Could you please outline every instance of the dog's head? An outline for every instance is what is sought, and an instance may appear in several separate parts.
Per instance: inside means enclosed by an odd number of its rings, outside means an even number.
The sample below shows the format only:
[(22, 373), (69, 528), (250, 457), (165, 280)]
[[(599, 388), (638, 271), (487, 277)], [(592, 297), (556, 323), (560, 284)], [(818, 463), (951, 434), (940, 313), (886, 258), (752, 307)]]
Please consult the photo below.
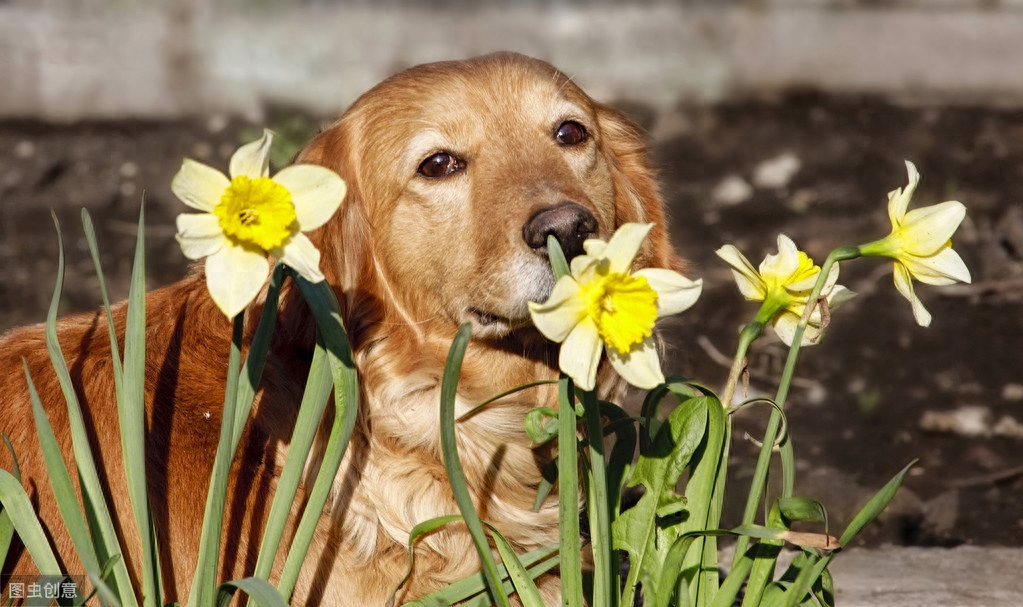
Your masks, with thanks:
[(593, 236), (606, 239), (625, 222), (651, 222), (656, 224), (635, 265), (678, 268), (680, 264), (668, 243), (661, 201), (647, 163), (646, 148), (639, 131), (620, 113), (593, 101), (566, 76), (544, 62), (513, 54), (497, 54), (466, 61), (436, 63), (416, 67), (390, 78), (364, 94), (338, 122), (313, 140), (296, 161), (324, 165), (338, 172), (349, 185), (348, 196), (337, 216), (312, 236), (324, 256), (324, 272), (352, 307), (369, 297), (385, 310), (377, 320), (419, 326), (472, 322), (475, 337), (498, 338), (529, 324), (528, 301), (545, 301), (554, 284), (546, 249), (547, 235), (554, 235), (569, 257), (582, 252), (582, 241)]

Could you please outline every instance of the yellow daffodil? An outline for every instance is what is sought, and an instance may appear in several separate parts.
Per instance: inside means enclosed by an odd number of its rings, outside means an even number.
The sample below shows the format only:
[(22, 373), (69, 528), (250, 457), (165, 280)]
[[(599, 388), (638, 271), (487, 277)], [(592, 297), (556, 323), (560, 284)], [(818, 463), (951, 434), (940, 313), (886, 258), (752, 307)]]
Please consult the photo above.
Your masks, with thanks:
[(206, 258), (205, 267), (208, 288), (215, 303), (229, 318), (233, 318), (257, 296), (269, 273), (268, 253), (313, 283), (325, 279), (319, 268), (320, 253), (302, 232), (317, 228), (327, 221), (339, 207), (346, 191), (345, 184), (337, 174), (323, 167), (312, 165), (292, 165), (269, 177), (269, 153), (273, 134), (265, 130), (262, 138), (239, 148), (229, 161), (230, 178), (214, 169), (186, 158), (171, 184), (173, 192), (189, 206), (204, 213), (177, 216), (177, 239), (186, 257), (193, 259)]
[(905, 189), (899, 188), (889, 193), (888, 213), (892, 224), (892, 232), (885, 238), (859, 247), (860, 254), (867, 256), (883, 256), (895, 259), (894, 280), (896, 288), (911, 303), (914, 317), (920, 326), (929, 326), (932, 317), (914, 292), (912, 278), (933, 285), (947, 285), (959, 282), (971, 283), (970, 272), (961, 258), (951, 247), (951, 238), (965, 216), (965, 206), (957, 201), (947, 201), (939, 204), (907, 211), (909, 203), (920, 179), (919, 173), (913, 163), (906, 161), (909, 181)]
[[(760, 265), (759, 272), (734, 245), (724, 245), (715, 252), (732, 267), (732, 272), (741, 293), (747, 300), (763, 302), (757, 318), (766, 324), (771, 324), (781, 340), (791, 346), (794, 340), (796, 328), (804, 312), (807, 301), (820, 273), (820, 268), (785, 235), (778, 235), (778, 254), (767, 256)], [(837, 263), (831, 267), (820, 295), (827, 300), (830, 310), (852, 297), (853, 293), (837, 283), (839, 271)], [(815, 308), (809, 319), (800, 345), (809, 345), (819, 341), (822, 329), (822, 314), (819, 306)]]
[(671, 270), (650, 267), (630, 273), (633, 260), (653, 224), (629, 224), (622, 225), (607, 243), (593, 238), (584, 243), (585, 254), (571, 260), (571, 272), (559, 279), (546, 303), (529, 303), (532, 319), (539, 331), (553, 341), (561, 343), (559, 366), (581, 389), (592, 390), (595, 386), (597, 369), (602, 353), (606, 352), (613, 367), (628, 383), (649, 390), (664, 381), (653, 335), (655, 321), (660, 317), (680, 312), (690, 307), (699, 297), (703, 281), (692, 281)]

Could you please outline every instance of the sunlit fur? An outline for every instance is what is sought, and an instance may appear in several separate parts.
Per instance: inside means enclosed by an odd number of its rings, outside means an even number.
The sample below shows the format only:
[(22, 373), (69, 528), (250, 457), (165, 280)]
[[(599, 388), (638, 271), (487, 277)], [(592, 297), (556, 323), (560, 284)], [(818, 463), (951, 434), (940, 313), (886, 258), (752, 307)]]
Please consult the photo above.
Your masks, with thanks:
[[(455, 331), (465, 321), (475, 325), (458, 387), (457, 411), (460, 415), (492, 395), (529, 381), (556, 378), (556, 349), (529, 326), (526, 302), (545, 299), (554, 282), (546, 259), (523, 242), (523, 226), (537, 210), (569, 200), (592, 211), (604, 239), (625, 221), (656, 223), (635, 265), (680, 268), (666, 237), (664, 215), (640, 133), (620, 113), (592, 101), (565, 76), (543, 62), (511, 54), (419, 66), (388, 79), (362, 96), (337, 123), (317, 136), (296, 159), (337, 170), (350, 187), (340, 213), (310, 236), (323, 254), (321, 267), (339, 296), (362, 381), (359, 421), (296, 589), (295, 604), (382, 605), (406, 571), (408, 531), (418, 522), (455, 511), (439, 450), (439, 385), (444, 362)], [(201, 518), (219, 430), (231, 326), (208, 297), (200, 264), (186, 279), (147, 296), (147, 472), (169, 601), (184, 600), (195, 566)], [(287, 286), (261, 389), (231, 473), (220, 570), (225, 580), (249, 575), (294, 422), (314, 341), (314, 325), (296, 289)], [(532, 407), (555, 404), (555, 389), (547, 384), (509, 396), (461, 420), (457, 426), (460, 456), (477, 509), (521, 552), (557, 542), (557, 505), (553, 497), (531, 512), (541, 467), (552, 456), (548, 448), (533, 448), (523, 431), (523, 417)], [(72, 452), (66, 411), (46, 354), (41, 325), (12, 331), (0, 340), (0, 428), (13, 442), (28, 489), (68, 571), (82, 570), (61, 523), (43, 467), (21, 362), (25, 358), (65, 453)], [(58, 333), (73, 376), (135, 578), (140, 565), (121, 461), (105, 318), (91, 313), (59, 320)], [(414, 571), (398, 600), (417, 597), (478, 570), (478, 562), (464, 527), (453, 525), (418, 542)], [(421, 161), (442, 150), (464, 159), (465, 170), (434, 180), (416, 173)], [(553, 135), (565, 119), (582, 123), (590, 137), (576, 147), (558, 144)], [(551, 574), (539, 582), (547, 603), (559, 603), (558, 579)], [(604, 367), (600, 383), (606, 396), (620, 389), (620, 382)], [(29, 556), (21, 550), (13, 560), (15, 573), (33, 570)], [(308, 472), (315, 472), (328, 425), (324, 426)], [(115, 324), (123, 341), (124, 306), (115, 307)], [(261, 303), (248, 311), (250, 334)], [(0, 466), (10, 469), (8, 452), (0, 448)], [(305, 497), (301, 492), (292, 510), (299, 511)]]

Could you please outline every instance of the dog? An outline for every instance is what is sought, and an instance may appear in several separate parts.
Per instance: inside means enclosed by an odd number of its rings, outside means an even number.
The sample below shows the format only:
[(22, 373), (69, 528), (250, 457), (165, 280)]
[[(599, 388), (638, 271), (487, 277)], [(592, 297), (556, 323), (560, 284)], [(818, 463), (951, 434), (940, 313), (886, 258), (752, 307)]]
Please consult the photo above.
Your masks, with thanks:
[[(444, 361), (459, 325), (471, 323), (472, 334), (457, 390), (456, 416), (500, 392), (529, 382), (558, 378), (557, 349), (531, 326), (527, 303), (546, 300), (555, 282), (547, 255), (547, 236), (554, 235), (569, 258), (580, 253), (585, 238), (607, 238), (626, 221), (654, 223), (634, 266), (683, 269), (669, 242), (664, 211), (641, 131), (619, 112), (592, 100), (565, 75), (543, 61), (505, 52), (468, 60), (425, 64), (390, 77), (360, 97), (338, 121), (318, 134), (295, 159), (336, 170), (349, 187), (338, 214), (309, 236), (322, 254), (321, 269), (339, 300), (360, 377), (359, 419), (296, 587), (293, 602), (300, 605), (383, 605), (407, 572), (409, 531), (420, 521), (458, 512), (449, 487), (439, 448), (439, 392)], [(221, 421), (231, 325), (209, 297), (200, 263), (181, 281), (147, 294), (146, 467), (167, 602), (185, 599), (196, 564), (200, 527)], [(299, 291), (289, 282), (282, 291), (279, 314), (262, 382), (231, 471), (220, 558), (220, 577), (233, 580), (251, 574), (273, 488), (282, 467), (315, 342), (315, 326)], [(556, 387), (544, 384), (506, 396), (457, 423), (459, 453), (477, 510), (521, 552), (558, 543), (557, 498), (551, 496), (534, 512), (533, 504), (551, 449), (532, 445), (523, 430), (524, 415), (538, 406), (556, 406)], [(0, 429), (12, 440), (26, 485), (66, 572), (81, 571), (51, 492), (34, 427), (22, 360), (26, 361), (59, 442), (70, 453), (67, 411), (46, 351), (42, 325), (9, 331), (0, 341)], [(96, 312), (60, 319), (58, 333), (80, 399), (93, 448), (124, 546), (139, 546), (124, 479), (118, 426), (105, 315)], [(414, 572), (396, 597), (401, 601), (418, 597), (478, 571), (479, 562), (464, 525), (449, 525), (417, 542)], [(603, 398), (614, 396), (623, 385), (604, 361), (598, 380)], [(537, 580), (546, 603), (560, 604), (559, 579), (551, 574)], [(13, 557), (13, 574), (35, 571), (23, 549)], [(113, 307), (115, 328), (123, 341), (125, 305)], [(124, 554), (135, 580), (140, 579), (141, 555)], [(258, 297), (247, 314), (250, 337), (262, 303)], [(9, 453), (0, 448), (0, 467), (11, 468)]]

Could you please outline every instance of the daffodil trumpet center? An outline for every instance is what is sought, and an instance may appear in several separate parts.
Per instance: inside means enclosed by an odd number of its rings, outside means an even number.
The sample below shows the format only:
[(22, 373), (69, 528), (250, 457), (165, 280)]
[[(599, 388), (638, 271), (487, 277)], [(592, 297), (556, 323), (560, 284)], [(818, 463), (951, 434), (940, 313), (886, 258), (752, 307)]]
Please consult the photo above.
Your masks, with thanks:
[(288, 189), (269, 178), (261, 177), (253, 179), (246, 176), (234, 177), (213, 211), (225, 235), (242, 245), (253, 245), (267, 252), (283, 245), (298, 229), (295, 207)]
[(645, 277), (628, 275), (623, 273), (609, 273), (600, 277), (584, 288), (587, 305), (587, 314), (595, 324), (601, 339), (606, 345), (625, 355), (652, 335), (657, 315), (657, 293), (649, 284)]

